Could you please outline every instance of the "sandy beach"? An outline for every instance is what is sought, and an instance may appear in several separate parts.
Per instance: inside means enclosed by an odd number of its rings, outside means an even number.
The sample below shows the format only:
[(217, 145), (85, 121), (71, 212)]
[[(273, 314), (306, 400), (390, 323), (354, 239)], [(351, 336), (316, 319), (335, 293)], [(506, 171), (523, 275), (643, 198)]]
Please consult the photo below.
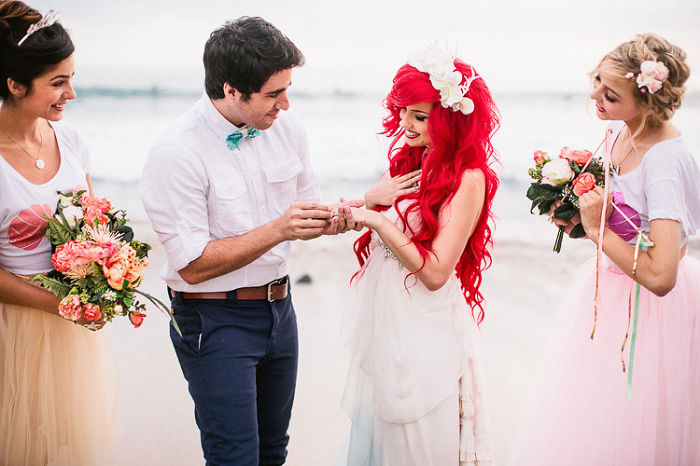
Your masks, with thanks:
[[(550, 252), (555, 230), (542, 219), (532, 216), (532, 234), (525, 238), (511, 237), (508, 232), (517, 229), (506, 219), (500, 221), (497, 231), (493, 265), (484, 275), (483, 291), (486, 298), (486, 318), (480, 332), (481, 362), (486, 381), (488, 406), (497, 464), (506, 465), (516, 436), (519, 420), (532, 388), (556, 318), (566, 285), (573, 269), (595, 252), (591, 242), (567, 240), (560, 255)], [(300, 361), (297, 392), (291, 424), (288, 462), (289, 466), (334, 465), (349, 423), (339, 404), (343, 389), (348, 358), (341, 336), (342, 317), (350, 294), (349, 279), (357, 268), (351, 245), (358, 233), (351, 232), (341, 237), (324, 237), (310, 241), (294, 243), (290, 269), (300, 334)], [(168, 336), (168, 319), (153, 309), (141, 328), (133, 329), (125, 319), (113, 323), (109, 331), (113, 340), (119, 377), (119, 432), (115, 465), (197, 465), (203, 463), (191, 400)], [(165, 285), (157, 275), (165, 257), (149, 224), (137, 223), (137, 238), (152, 244), (151, 263), (142, 289), (166, 300)], [(698, 257), (698, 241), (691, 243), (690, 254)], [(311, 284), (295, 284), (304, 275), (311, 277)]]

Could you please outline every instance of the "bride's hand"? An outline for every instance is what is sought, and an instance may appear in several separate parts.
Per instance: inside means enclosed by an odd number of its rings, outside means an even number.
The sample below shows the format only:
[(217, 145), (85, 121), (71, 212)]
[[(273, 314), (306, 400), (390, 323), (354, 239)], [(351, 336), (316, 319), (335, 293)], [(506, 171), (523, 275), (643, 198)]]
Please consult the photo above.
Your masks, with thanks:
[(382, 214), (375, 211), (362, 208), (351, 207), (350, 210), (351, 210), (352, 218), (357, 222), (372, 229), (376, 229), (384, 218), (385, 218)]
[(382, 181), (370, 188), (365, 194), (365, 204), (366, 208), (371, 210), (378, 206), (388, 206), (392, 205), (396, 198), (402, 195), (417, 191), (419, 188), (421, 170), (417, 170), (407, 174)]

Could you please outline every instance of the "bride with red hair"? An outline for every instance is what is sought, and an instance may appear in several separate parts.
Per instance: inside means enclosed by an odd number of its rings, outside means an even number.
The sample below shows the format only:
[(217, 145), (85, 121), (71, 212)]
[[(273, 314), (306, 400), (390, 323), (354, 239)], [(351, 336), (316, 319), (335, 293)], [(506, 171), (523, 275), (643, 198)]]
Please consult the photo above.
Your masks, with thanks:
[(383, 134), (393, 139), (389, 150), (390, 178), (371, 188), (365, 195), (366, 209), (352, 208), (353, 217), (370, 228), (354, 245), (361, 268), (353, 278), (360, 299), (354, 317), (351, 367), (342, 404), (353, 422), (342, 461), (349, 465), (430, 465), (491, 464), (493, 457), (484, 408), (481, 379), (473, 333), (484, 318), (483, 297), (479, 290), (484, 269), (491, 264), (492, 203), (499, 181), (491, 166), (495, 159), (491, 138), (499, 124), (497, 109), (485, 82), (470, 65), (434, 49), (400, 67), (384, 104), (389, 113), (383, 121)]

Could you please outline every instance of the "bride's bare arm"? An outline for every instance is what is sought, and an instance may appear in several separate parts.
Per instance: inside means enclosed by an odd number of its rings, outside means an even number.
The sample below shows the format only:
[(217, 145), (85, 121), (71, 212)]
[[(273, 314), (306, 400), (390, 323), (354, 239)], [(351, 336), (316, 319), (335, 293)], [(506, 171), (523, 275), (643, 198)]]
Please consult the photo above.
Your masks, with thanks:
[(463, 174), (461, 183), (453, 199), (442, 207), (438, 218), (439, 228), (430, 252), (424, 263), (418, 249), (398, 227), (379, 213), (362, 209), (353, 209), (353, 215), (356, 220), (366, 220), (366, 225), (375, 230), (401, 263), (411, 272), (417, 272), (416, 276), (431, 291), (441, 288), (453, 274), (456, 265), (477, 222), (482, 209), (485, 193), (485, 178), (480, 170), (468, 170)]
[(0, 269), (0, 302), (35, 308), (53, 314), (58, 315), (58, 305), (60, 301), (54, 294), (49, 291), (30, 284), (11, 273)]

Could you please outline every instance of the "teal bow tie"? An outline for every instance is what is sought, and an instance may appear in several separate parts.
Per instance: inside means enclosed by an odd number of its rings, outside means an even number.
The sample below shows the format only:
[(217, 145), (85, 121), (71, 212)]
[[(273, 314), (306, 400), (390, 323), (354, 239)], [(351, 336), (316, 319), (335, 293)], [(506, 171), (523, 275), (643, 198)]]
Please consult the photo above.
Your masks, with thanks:
[(254, 138), (261, 134), (259, 129), (247, 126), (242, 130), (244, 131), (239, 130), (234, 132), (227, 136), (226, 141), (229, 149), (232, 150), (237, 149), (239, 145), (243, 138)]

